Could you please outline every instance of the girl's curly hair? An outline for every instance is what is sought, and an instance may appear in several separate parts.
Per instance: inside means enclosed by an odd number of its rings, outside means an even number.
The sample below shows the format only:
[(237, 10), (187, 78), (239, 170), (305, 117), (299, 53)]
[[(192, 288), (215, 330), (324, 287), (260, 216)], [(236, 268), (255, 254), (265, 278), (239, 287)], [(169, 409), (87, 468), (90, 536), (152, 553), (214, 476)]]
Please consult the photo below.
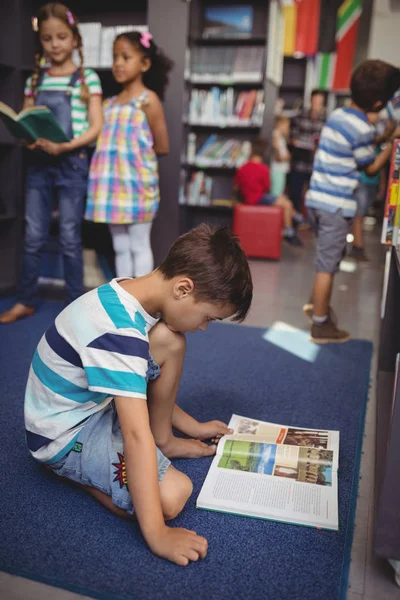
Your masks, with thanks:
[(161, 49), (154, 43), (153, 39), (148, 40), (149, 47), (142, 44), (142, 33), (133, 31), (123, 33), (117, 36), (114, 43), (120, 39), (125, 39), (141, 52), (142, 52), (144, 57), (149, 59), (151, 63), (150, 69), (143, 74), (143, 84), (159, 96), (160, 100), (164, 100), (165, 91), (169, 81), (168, 75), (175, 63), (165, 55)]

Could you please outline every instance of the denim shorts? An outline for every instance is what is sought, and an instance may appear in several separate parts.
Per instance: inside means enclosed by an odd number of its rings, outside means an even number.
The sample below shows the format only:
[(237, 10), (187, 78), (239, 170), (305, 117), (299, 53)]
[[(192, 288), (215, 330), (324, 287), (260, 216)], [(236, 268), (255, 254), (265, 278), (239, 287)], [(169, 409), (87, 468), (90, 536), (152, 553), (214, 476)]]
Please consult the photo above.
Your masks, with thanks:
[(353, 220), (352, 218), (344, 217), (340, 209), (334, 213), (313, 208), (308, 208), (308, 216), (315, 233), (318, 237), (316, 256), (316, 271), (333, 274), (337, 272), (341, 261), (344, 257), (346, 248), (346, 237), (350, 230)]
[[(57, 475), (70, 479), (80, 484), (93, 487), (112, 497), (113, 504), (130, 514), (134, 513), (133, 503), (127, 485), (127, 478), (124, 455), (123, 439), (114, 400), (112, 400), (105, 409), (91, 416), (80, 433), (72, 450), (58, 462), (51, 466)], [(171, 463), (157, 447), (158, 473), (159, 482), (161, 481)], [(155, 380), (160, 374), (160, 368), (150, 355), (147, 374), (147, 380)]]
[(369, 208), (370, 208), (377, 197), (379, 189), (379, 185), (370, 185), (360, 182), (357, 188), (356, 187), (355, 197), (357, 201), (357, 216), (366, 216), (368, 213)]
[(274, 195), (270, 193), (265, 193), (260, 199), (257, 203), (257, 205), (269, 206), (273, 206), (276, 202), (278, 198)]

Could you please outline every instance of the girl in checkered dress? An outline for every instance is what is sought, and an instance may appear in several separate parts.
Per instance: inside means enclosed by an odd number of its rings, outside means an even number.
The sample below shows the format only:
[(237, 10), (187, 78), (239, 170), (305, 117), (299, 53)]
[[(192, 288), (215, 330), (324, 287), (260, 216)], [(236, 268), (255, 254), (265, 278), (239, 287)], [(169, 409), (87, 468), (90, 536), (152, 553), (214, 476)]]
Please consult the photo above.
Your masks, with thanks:
[(168, 73), (174, 64), (157, 47), (150, 33), (128, 32), (118, 36), (114, 43), (113, 65), (112, 69), (115, 80), (122, 85), (122, 92), (104, 102), (104, 127), (98, 139), (97, 146), (90, 167), (87, 205), (85, 219), (96, 222), (109, 224), (113, 242), (117, 276), (143, 276), (153, 270), (153, 258), (150, 241), (151, 226), (159, 205), (158, 166), (157, 156), (167, 154), (169, 150), (168, 135), (161, 101), (168, 81)]

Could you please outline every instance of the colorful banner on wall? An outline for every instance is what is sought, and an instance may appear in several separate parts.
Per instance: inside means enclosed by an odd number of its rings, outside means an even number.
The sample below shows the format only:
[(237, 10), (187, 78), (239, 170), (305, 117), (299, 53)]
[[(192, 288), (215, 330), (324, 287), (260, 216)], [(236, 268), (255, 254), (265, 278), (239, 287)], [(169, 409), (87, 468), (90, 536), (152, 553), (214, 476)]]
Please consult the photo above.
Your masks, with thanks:
[(284, 37), (284, 56), (311, 56), (315, 55), (318, 49), (318, 43), (321, 0), (299, 0), (290, 5), (284, 5), (285, 30)]
[(321, 52), (317, 54), (315, 61), (315, 69), (314, 86), (322, 89), (345, 90), (349, 88), (356, 47), (358, 29), (362, 10), (362, 4), (361, 0), (345, 0), (340, 6), (337, 14), (335, 42), (336, 46), (335, 52)]
[(361, 0), (347, 0), (339, 7), (337, 22), (336, 45), (336, 58), (333, 82), (333, 89), (346, 89), (349, 87), (354, 60), (357, 38), (359, 24), (362, 11), (362, 5)]

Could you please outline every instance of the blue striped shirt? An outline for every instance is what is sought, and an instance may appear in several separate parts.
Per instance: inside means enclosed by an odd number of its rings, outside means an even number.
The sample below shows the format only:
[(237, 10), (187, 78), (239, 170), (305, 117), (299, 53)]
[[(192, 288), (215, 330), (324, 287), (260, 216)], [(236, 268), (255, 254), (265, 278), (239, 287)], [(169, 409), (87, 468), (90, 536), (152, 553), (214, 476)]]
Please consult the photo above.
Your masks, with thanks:
[(50, 464), (55, 463), (71, 450), (80, 432), (91, 415), (104, 409), (116, 395), (146, 399), (149, 346), (148, 332), (158, 321), (148, 315), (136, 299), (118, 284), (118, 278), (109, 283), (82, 296), (62, 311), (40, 341), (32, 361), (25, 394), (25, 424), (28, 447), (35, 459)]
[(333, 213), (341, 209), (344, 217), (352, 217), (356, 214), (357, 206), (355, 198), (355, 191), (360, 179), (360, 171), (375, 160), (375, 129), (369, 124), (366, 114), (359, 110), (348, 108), (338, 108), (330, 115), (322, 131), (317, 152), (315, 156), (310, 186), (306, 196), (306, 206), (321, 209)]

